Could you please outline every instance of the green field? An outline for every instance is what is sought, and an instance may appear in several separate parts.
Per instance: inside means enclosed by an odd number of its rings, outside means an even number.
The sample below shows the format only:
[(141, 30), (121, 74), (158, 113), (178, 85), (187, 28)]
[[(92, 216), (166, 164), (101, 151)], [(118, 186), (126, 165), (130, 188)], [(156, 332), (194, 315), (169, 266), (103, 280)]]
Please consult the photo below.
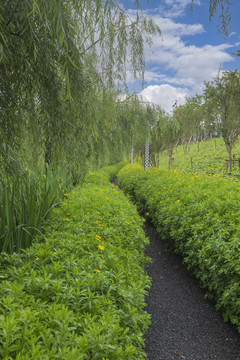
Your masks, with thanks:
[[(178, 146), (174, 149), (173, 155), (174, 161), (170, 167), (171, 169), (187, 171), (187, 172), (200, 173), (198, 172), (209, 174), (219, 174), (222, 176), (227, 176), (239, 178), (240, 174), (238, 167), (238, 163), (236, 162), (233, 163), (233, 170), (231, 174), (226, 171), (226, 158), (228, 158), (228, 154), (223, 139), (219, 138), (215, 138), (210, 140), (202, 142), (194, 143), (190, 143), (186, 148), (185, 144)], [(165, 169), (169, 169), (169, 160), (166, 150), (160, 154), (159, 159), (159, 166)], [(238, 141), (236, 145), (233, 149), (233, 153), (236, 158), (240, 158), (240, 144)]]

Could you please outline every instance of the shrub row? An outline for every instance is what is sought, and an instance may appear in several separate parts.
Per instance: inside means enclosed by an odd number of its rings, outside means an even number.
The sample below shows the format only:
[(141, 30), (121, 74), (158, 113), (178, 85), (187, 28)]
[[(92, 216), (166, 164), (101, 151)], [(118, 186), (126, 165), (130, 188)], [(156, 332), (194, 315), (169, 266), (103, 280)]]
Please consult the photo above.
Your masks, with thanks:
[(122, 169), (118, 175), (119, 185), (127, 191), (135, 201), (139, 209), (146, 217), (150, 217), (160, 236), (178, 253), (182, 254), (189, 270), (200, 280), (201, 285), (207, 289), (207, 296), (215, 300), (217, 309), (222, 309), (225, 320), (229, 320), (240, 329), (240, 225), (239, 221), (240, 215), (240, 182), (227, 180), (218, 176), (209, 176), (197, 174), (188, 174), (181, 172), (156, 169), (145, 171), (140, 167), (128, 165)]
[(149, 316), (145, 311), (144, 297), (150, 285), (150, 280), (144, 270), (144, 265), (148, 260), (144, 255), (144, 248), (148, 241), (142, 228), (142, 221), (135, 208), (117, 187), (107, 181), (106, 176), (113, 176), (112, 166), (101, 173), (90, 173), (84, 185), (65, 195), (64, 203), (54, 209), (50, 221), (46, 226), (44, 235), (39, 235), (31, 247), (20, 254), (10, 254), (2, 253), (0, 259), (0, 358), (5, 360), (56, 359), (100, 360), (145, 359), (143, 335), (146, 331), (150, 321)]

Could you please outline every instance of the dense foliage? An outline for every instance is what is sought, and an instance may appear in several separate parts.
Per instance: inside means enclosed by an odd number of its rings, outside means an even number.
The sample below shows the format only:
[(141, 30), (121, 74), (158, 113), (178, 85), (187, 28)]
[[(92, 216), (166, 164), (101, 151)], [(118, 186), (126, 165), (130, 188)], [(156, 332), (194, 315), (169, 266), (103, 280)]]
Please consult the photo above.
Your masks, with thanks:
[[(20, 170), (16, 163), (35, 170), (38, 165), (42, 171), (42, 163), (63, 168), (63, 163), (71, 176), (84, 172), (89, 157), (93, 152), (95, 157), (102, 156), (104, 149), (107, 156), (100, 160), (107, 162), (114, 149), (114, 156), (124, 147), (116, 148), (112, 146), (114, 136), (119, 140), (123, 139), (123, 124), (119, 122), (117, 101), (120, 89), (114, 86), (117, 80), (122, 81), (122, 87), (126, 73), (126, 62), (130, 63), (133, 76), (143, 74), (144, 68), (143, 41), (150, 38), (152, 34), (160, 33), (159, 28), (148, 17), (140, 20), (137, 15), (131, 19), (114, 0), (72, 1), (39, 0), (23, 1), (14, 0), (11, 4), (4, 2), (0, 7), (0, 79), (1, 90), (0, 113), (0, 168), (9, 174), (11, 169), (13, 173)], [(131, 56), (126, 59), (127, 47)]]
[(151, 283), (143, 268), (147, 260), (144, 255), (144, 248), (148, 241), (142, 228), (142, 221), (135, 208), (117, 187), (109, 183), (108, 179), (114, 175), (119, 167), (110, 167), (99, 173), (90, 173), (82, 187), (76, 187), (71, 193), (65, 194), (65, 201), (55, 208), (44, 234), (37, 237), (33, 245), (21, 254), (2, 254), (0, 262), (1, 299), (0, 308), (0, 357), (5, 360), (10, 359), (24, 360), (31, 359), (59, 359), (132, 360), (145, 358), (143, 335), (149, 323), (149, 316), (144, 310), (144, 296)]
[(240, 329), (240, 322), (239, 299), (240, 294), (239, 275), (240, 268), (239, 241), (240, 227), (239, 223), (240, 205), (240, 186), (238, 181), (230, 181), (223, 178), (219, 175), (208, 176), (203, 174), (187, 174), (183, 172), (158, 169), (145, 171), (139, 166), (126, 165), (118, 175), (119, 185), (132, 196), (142, 214), (151, 219), (161, 237), (173, 249), (184, 257), (184, 262), (188, 268), (199, 280), (201, 284), (207, 291), (207, 295), (216, 301), (217, 308), (223, 310), (224, 320), (229, 320)]
[(0, 6), (0, 183), (0, 248), (17, 251), (22, 247), (28, 246), (36, 232), (41, 231), (41, 224), (48, 214), (52, 204), (58, 201), (63, 193), (73, 185), (80, 184), (88, 171), (121, 161), (129, 155), (135, 140), (133, 136), (136, 132), (140, 135), (146, 130), (142, 107), (136, 96), (123, 97), (122, 92), (127, 93), (126, 84), (126, 66), (130, 67), (133, 76), (143, 78), (144, 66), (144, 40), (150, 42), (152, 34), (160, 34), (160, 29), (147, 17), (139, 19), (138, 12), (139, 4), (136, 0), (136, 13), (130, 18), (115, 0), (100, 1), (56, 0), (14, 0), (9, 2), (2, 2)]

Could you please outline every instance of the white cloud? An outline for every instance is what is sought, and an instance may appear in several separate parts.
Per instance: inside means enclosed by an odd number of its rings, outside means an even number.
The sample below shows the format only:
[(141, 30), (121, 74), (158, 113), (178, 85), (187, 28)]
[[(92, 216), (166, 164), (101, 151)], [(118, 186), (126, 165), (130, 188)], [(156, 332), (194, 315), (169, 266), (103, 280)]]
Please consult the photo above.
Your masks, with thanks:
[(152, 69), (152, 71), (149, 70), (145, 71), (144, 78), (145, 81), (148, 82), (164, 82), (168, 81), (168, 77), (164, 74), (159, 73), (159, 69), (158, 71), (155, 67), (155, 69)]
[(184, 104), (186, 96), (189, 96), (189, 90), (186, 88), (177, 88), (168, 84), (163, 84), (161, 85), (153, 85), (149, 86), (143, 90), (140, 94), (145, 100), (149, 102), (160, 106), (166, 111), (170, 113), (172, 111), (172, 107), (176, 102), (179, 104)]
[(231, 32), (228, 37), (230, 37), (238, 34), (236, 33), (238, 32)]
[(231, 61), (232, 57), (227, 53), (224, 50), (222, 46), (211, 46), (207, 45), (200, 48), (193, 46), (185, 48), (185, 53), (181, 54), (175, 54), (177, 55), (172, 63), (167, 65), (176, 71), (176, 75), (175, 76), (183, 81), (186, 79), (192, 79), (193, 84), (197, 84), (201, 83), (205, 80), (210, 80), (220, 64), (226, 61)]
[[(192, 0), (162, 0), (160, 4), (154, 11), (155, 12), (159, 12), (164, 14), (164, 17), (169, 18), (177, 18), (182, 16), (186, 16), (191, 10)], [(194, 9), (197, 5), (201, 5), (201, 4), (200, 0), (195, 0), (193, 6)], [(151, 13), (151, 10), (147, 10), (149, 11), (145, 11), (145, 14), (150, 13), (153, 14), (153, 12)]]
[(163, 36), (165, 34), (170, 34), (173, 36), (175, 35), (180, 36), (189, 35), (187, 36), (199, 34), (204, 32), (204, 29), (202, 24), (190, 24), (178, 23), (169, 18), (167, 18), (164, 16), (154, 14), (150, 16), (160, 28), (162, 32)]
[(226, 62), (231, 62), (234, 58), (226, 51), (233, 46), (228, 44), (198, 46), (190, 44), (182, 39), (183, 36), (189, 34), (194, 35), (204, 31), (202, 25), (188, 25), (176, 23), (169, 19), (164, 19), (158, 17), (159, 26), (161, 27), (161, 21), (163, 21), (162, 34), (162, 38), (153, 37), (153, 43), (151, 48), (146, 48), (146, 63), (158, 68), (158, 76), (149, 73), (148, 71), (146, 81), (165, 83), (167, 78), (169, 83), (184, 86), (188, 86), (192, 87), (192, 92), (201, 91), (203, 86), (203, 81), (211, 80), (216, 72), (220, 65)]
[[(202, 34), (206, 32), (202, 24), (198, 23), (192, 24), (185, 24), (176, 20), (178, 16), (186, 15), (191, 6), (191, 0), (162, 0), (157, 8), (139, 12), (144, 16), (150, 16), (160, 28), (162, 32), (162, 37), (153, 37), (152, 46), (150, 47), (146, 46), (145, 58), (147, 66), (145, 74), (145, 80), (149, 86), (140, 93), (149, 101), (157, 104), (163, 107), (168, 112), (172, 110), (172, 106), (176, 100), (180, 104), (186, 101), (184, 97), (202, 93), (204, 81), (210, 81), (215, 77), (220, 66), (233, 61), (233, 56), (229, 54), (229, 49), (238, 45), (226, 43), (218, 45), (196, 45), (194, 36)], [(196, 5), (201, 5), (200, 0), (194, 0), (194, 11), (196, 11)], [(135, 17), (136, 12), (130, 10), (131, 16)]]

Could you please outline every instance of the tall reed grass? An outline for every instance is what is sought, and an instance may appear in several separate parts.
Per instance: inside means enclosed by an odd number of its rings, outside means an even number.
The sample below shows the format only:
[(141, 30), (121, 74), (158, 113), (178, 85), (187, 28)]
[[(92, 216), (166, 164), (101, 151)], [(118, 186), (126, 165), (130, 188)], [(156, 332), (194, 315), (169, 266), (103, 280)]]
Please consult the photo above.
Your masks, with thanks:
[(54, 203), (58, 201), (62, 185), (50, 171), (48, 171), (39, 176), (33, 174), (23, 177), (16, 178), (8, 177), (3, 178), (0, 183), (0, 252), (4, 251), (9, 253), (18, 252), (22, 249), (30, 246), (32, 240), (37, 232), (41, 231), (42, 225), (44, 221), (47, 217)]

